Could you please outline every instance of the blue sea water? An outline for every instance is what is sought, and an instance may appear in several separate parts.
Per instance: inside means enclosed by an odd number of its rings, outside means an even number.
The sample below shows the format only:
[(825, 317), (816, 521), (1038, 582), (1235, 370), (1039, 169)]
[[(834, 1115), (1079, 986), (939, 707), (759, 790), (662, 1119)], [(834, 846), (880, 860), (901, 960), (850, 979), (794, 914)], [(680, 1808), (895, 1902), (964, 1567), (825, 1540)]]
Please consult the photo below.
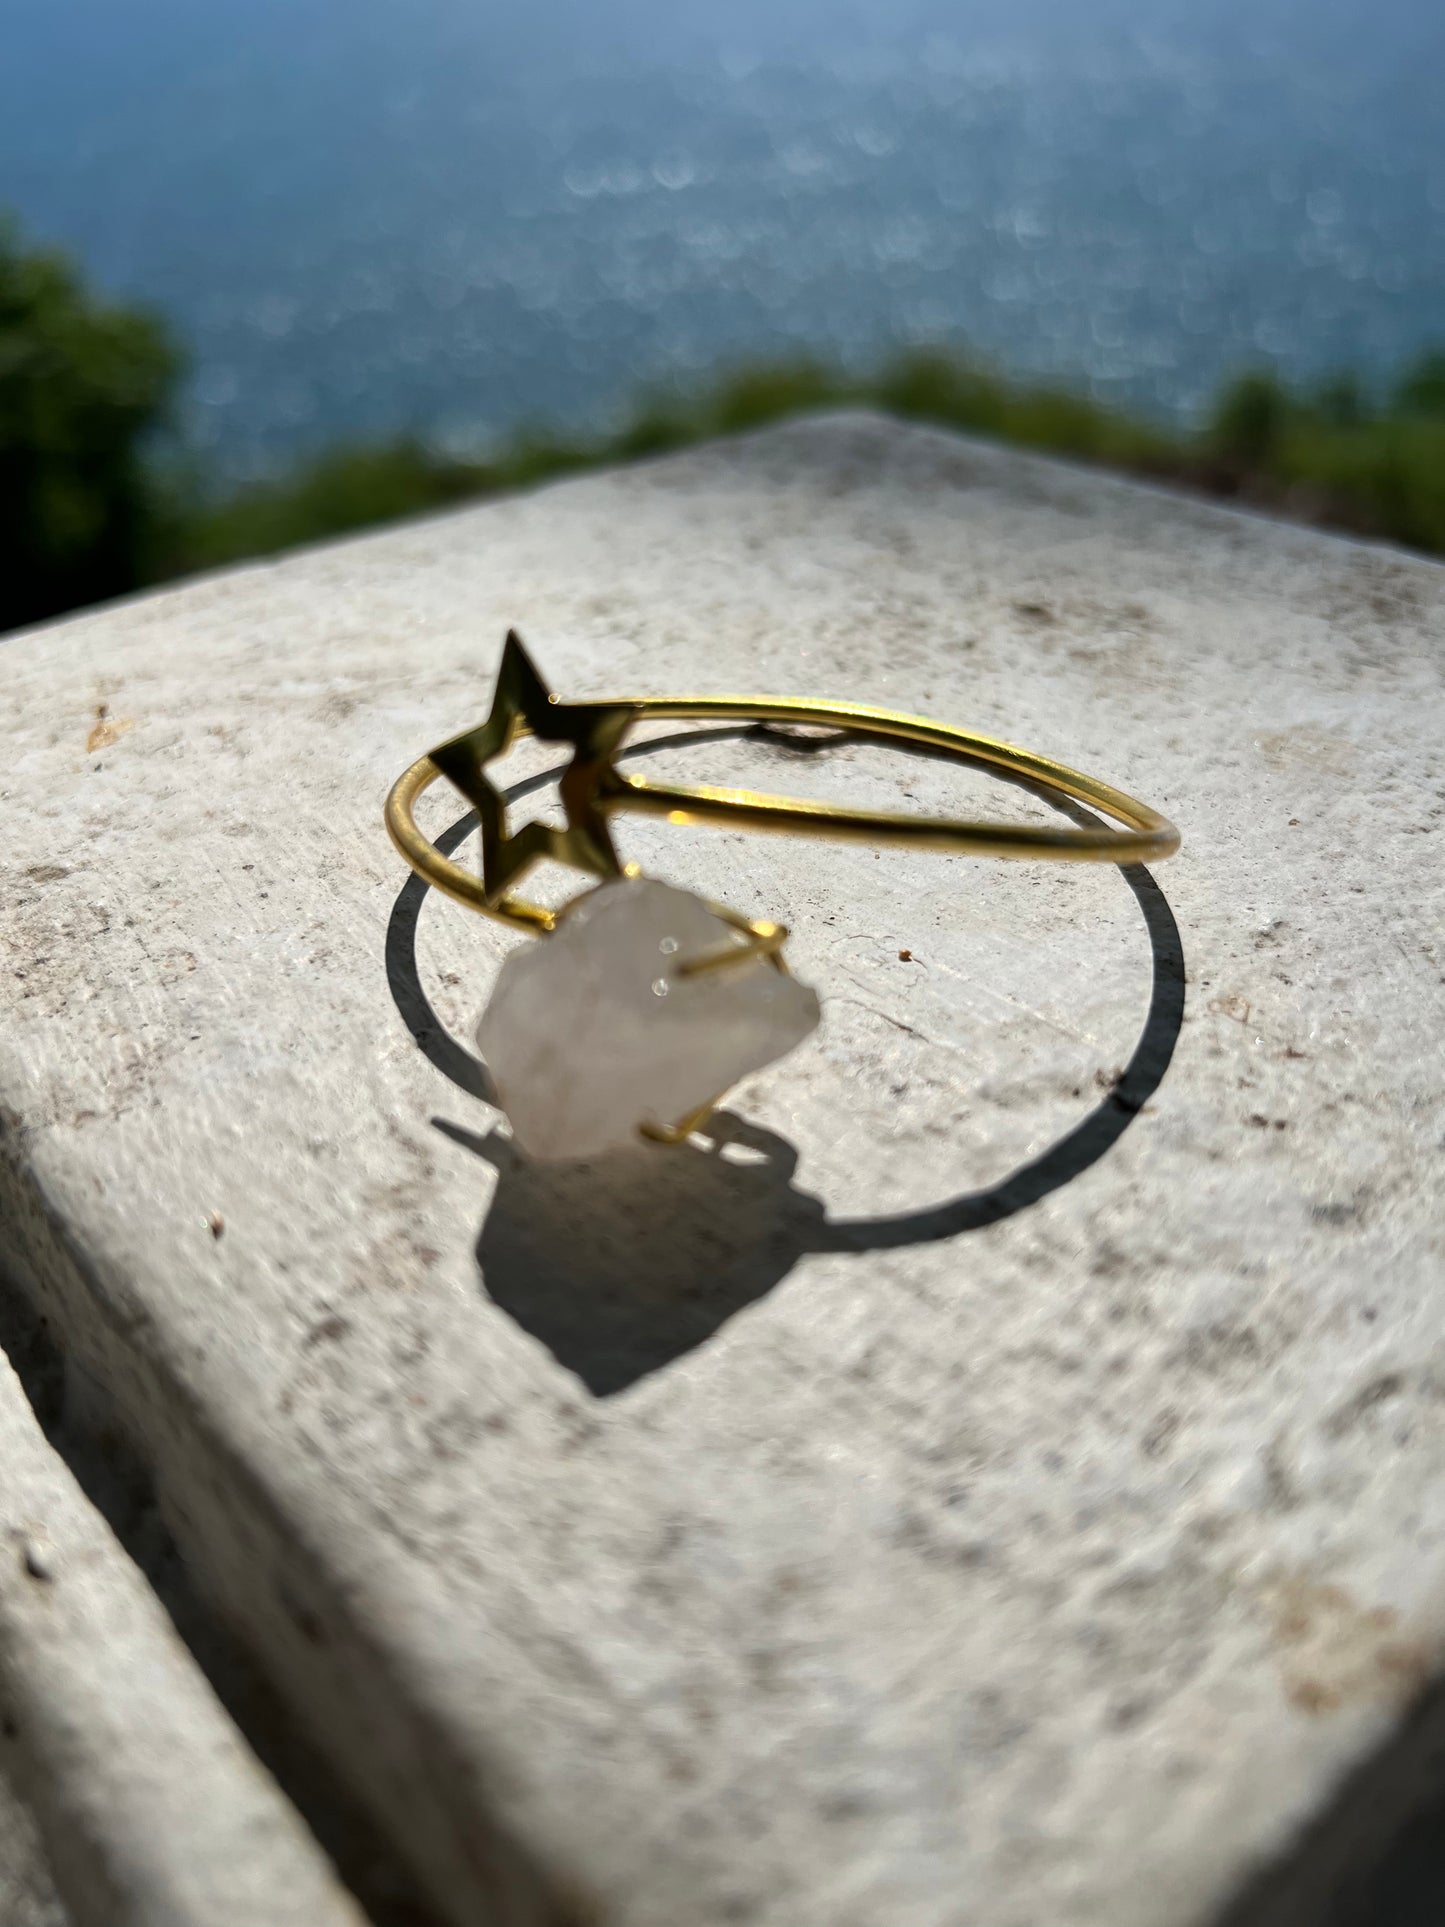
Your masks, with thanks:
[(1421, 348), (1445, 341), (1445, 3), (1433, 0), (801, 0), (740, 0), (689, 9), (684, 0), (537, 0), (526, 6), (445, 0), (6, 0), (0, 16), (0, 194), (33, 233), (71, 246), (102, 285), (161, 307), (193, 352), (189, 432), (224, 470), (245, 474), (322, 441), (408, 429), (471, 450), (521, 421), (604, 424), (643, 383), (694, 382), (723, 362), (808, 348), (862, 361), (899, 342), (958, 341), (1020, 374), (1054, 376), (1160, 415), (1189, 419), (1229, 371), (1269, 362), (1300, 378), (1350, 365), (1382, 384)]

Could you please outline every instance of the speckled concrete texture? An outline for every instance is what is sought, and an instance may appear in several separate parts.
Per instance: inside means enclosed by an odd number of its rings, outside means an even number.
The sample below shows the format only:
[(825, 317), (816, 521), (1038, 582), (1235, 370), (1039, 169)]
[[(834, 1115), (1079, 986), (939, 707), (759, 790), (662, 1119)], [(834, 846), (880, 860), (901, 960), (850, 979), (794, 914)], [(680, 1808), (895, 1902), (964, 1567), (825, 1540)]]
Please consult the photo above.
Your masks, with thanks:
[[(47, 1444), (15, 1375), (0, 1362), (0, 1754), (33, 1805), (56, 1884), (76, 1927), (359, 1927), (362, 1920), (306, 1831), (226, 1718), (144, 1582)], [(64, 1927), (64, 1919), (28, 1828), (11, 1832), (23, 1856), (6, 1893), (4, 1860), (0, 1860), (0, 1902), (6, 1927)]]
[(6, 1782), (0, 1778), (0, 1920), (8, 1927), (71, 1927), (59, 1898), (31, 1817), (15, 1799)]
[[(1438, 1664), (1445, 1625), (1445, 1335), (1442, 1331), (1441, 568), (923, 430), (856, 417), (815, 421), (221, 577), (3, 644), (5, 1020), (0, 1037), (4, 1235), (55, 1335), (104, 1383), (154, 1468), (195, 1571), (457, 1922), (600, 1919), (620, 1927), (1184, 1927), (1217, 1919), (1272, 1862), (1289, 1868), (1293, 1843), (1392, 1738)], [(722, 1143), (645, 1151), (588, 1172), (531, 1170), (514, 1159), (466, 1040), (511, 935), (409, 885), (379, 826), (385, 786), (424, 747), (480, 715), (509, 623), (564, 695), (739, 690), (843, 696), (939, 715), (1065, 758), (1155, 802), (1182, 825), (1183, 855), (1148, 876), (840, 849), (625, 822), (624, 853), (706, 895), (792, 925), (794, 967), (824, 998), (820, 1033), (730, 1098)], [(658, 772), (925, 809), (1044, 811), (1020, 791), (874, 746), (740, 738), (653, 749)], [(1314, 1855), (1364, 1850), (1343, 1822)]]

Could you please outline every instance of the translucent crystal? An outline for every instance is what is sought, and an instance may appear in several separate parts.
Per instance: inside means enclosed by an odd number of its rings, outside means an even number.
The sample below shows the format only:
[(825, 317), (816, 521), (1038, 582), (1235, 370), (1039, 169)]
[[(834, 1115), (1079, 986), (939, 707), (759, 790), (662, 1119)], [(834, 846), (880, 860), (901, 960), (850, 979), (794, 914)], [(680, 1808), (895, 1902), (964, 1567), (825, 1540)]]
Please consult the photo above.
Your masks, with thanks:
[(628, 879), (602, 884), (571, 909), (552, 936), (519, 948), (506, 959), (478, 1028), (478, 1043), (519, 1147), (537, 1159), (582, 1159), (632, 1143), (642, 1123), (670, 1127), (751, 1072), (784, 1055), (812, 1031), (820, 1020), (817, 994), (759, 956), (690, 976), (679, 966), (744, 939), (694, 894), (654, 881)]

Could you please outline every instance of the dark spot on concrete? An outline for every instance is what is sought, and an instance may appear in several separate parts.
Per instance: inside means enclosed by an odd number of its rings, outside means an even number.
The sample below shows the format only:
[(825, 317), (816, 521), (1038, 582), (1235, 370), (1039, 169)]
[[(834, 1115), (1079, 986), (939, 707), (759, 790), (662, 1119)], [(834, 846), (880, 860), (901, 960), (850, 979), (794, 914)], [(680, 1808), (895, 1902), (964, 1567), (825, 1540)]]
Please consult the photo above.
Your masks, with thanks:
[(307, 1350), (320, 1343), (337, 1341), (345, 1336), (351, 1329), (351, 1320), (339, 1314), (332, 1314), (322, 1319), (308, 1330), (302, 1342), (302, 1349)]
[(1399, 1616), (1391, 1606), (1362, 1606), (1344, 1587), (1295, 1574), (1283, 1577), (1274, 1588), (1273, 1633), (1282, 1651), (1282, 1682), (1287, 1699), (1302, 1712), (1324, 1715), (1355, 1701), (1384, 1700), (1397, 1703), (1414, 1695), (1432, 1675), (1432, 1655), (1425, 1642), (1399, 1637)]
[(1341, 1702), (1340, 1692), (1311, 1677), (1299, 1677), (1291, 1680), (1286, 1687), (1290, 1702), (1302, 1711), (1316, 1715), (1335, 1710)]
[(1148, 1697), (1134, 1696), (1118, 1702), (1109, 1709), (1106, 1715), (1106, 1722), (1111, 1729), (1123, 1731), (1138, 1725), (1152, 1709), (1152, 1702)]
[(1399, 1395), (1405, 1387), (1405, 1376), (1396, 1370), (1375, 1377), (1335, 1411), (1325, 1422), (1323, 1428), (1327, 1436), (1337, 1439), (1346, 1435), (1375, 1407)]
[(324, 1646), (327, 1642), (327, 1634), (324, 1625), (318, 1615), (309, 1608), (293, 1606), (290, 1609), (293, 1621), (307, 1642), (314, 1646)]
[(1157, 1459), (1165, 1456), (1182, 1423), (1180, 1415), (1172, 1409), (1166, 1409), (1157, 1415), (1146, 1431), (1141, 1442), (1141, 1448), (1146, 1457)]
[(1311, 1217), (1318, 1223), (1337, 1226), (1351, 1222), (1361, 1216), (1361, 1209), (1357, 1202), (1338, 1201), (1313, 1205), (1310, 1210)]
[(819, 1811), (821, 1819), (830, 1823), (843, 1823), (866, 1816), (870, 1810), (869, 1802), (860, 1794), (852, 1792), (841, 1792), (825, 1798), (820, 1802)]

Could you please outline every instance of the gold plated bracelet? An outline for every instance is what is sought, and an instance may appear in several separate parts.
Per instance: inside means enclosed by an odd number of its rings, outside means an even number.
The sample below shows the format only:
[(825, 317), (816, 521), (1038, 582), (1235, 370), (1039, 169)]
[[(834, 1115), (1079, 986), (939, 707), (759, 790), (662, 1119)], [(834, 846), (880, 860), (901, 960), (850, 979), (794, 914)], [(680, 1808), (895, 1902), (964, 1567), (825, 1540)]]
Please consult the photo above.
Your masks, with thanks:
[[(643, 878), (618, 858), (608, 819), (631, 808), (671, 821), (1001, 857), (1129, 864), (1163, 860), (1179, 849), (1179, 833), (1163, 815), (1121, 791), (1049, 758), (962, 728), (860, 704), (774, 697), (644, 697), (570, 704), (551, 693), (513, 631), (507, 635), (490, 713), (484, 722), (439, 745), (404, 771), (386, 799), (385, 822), (396, 847), (418, 875), (459, 902), (521, 930), (551, 937), (549, 960), (509, 957), (481, 1025), (482, 1048), (521, 1147), (539, 1156), (585, 1157), (613, 1147), (622, 1134), (675, 1138), (694, 1128), (732, 1081), (791, 1049), (818, 1021), (817, 998), (789, 976), (782, 955), (788, 931)], [(735, 789), (664, 785), (618, 770), (615, 760), (634, 724), (656, 718), (835, 727), (955, 757), (1095, 809), (1123, 827), (1024, 825), (853, 809)], [(527, 734), (573, 750), (559, 783), (566, 828), (535, 822), (509, 834), (503, 798), (486, 767)], [(415, 824), (415, 800), (443, 775), (476, 807), (481, 840), (480, 875), (444, 856)], [(512, 894), (511, 885), (546, 858), (602, 879), (600, 885), (556, 911)]]

